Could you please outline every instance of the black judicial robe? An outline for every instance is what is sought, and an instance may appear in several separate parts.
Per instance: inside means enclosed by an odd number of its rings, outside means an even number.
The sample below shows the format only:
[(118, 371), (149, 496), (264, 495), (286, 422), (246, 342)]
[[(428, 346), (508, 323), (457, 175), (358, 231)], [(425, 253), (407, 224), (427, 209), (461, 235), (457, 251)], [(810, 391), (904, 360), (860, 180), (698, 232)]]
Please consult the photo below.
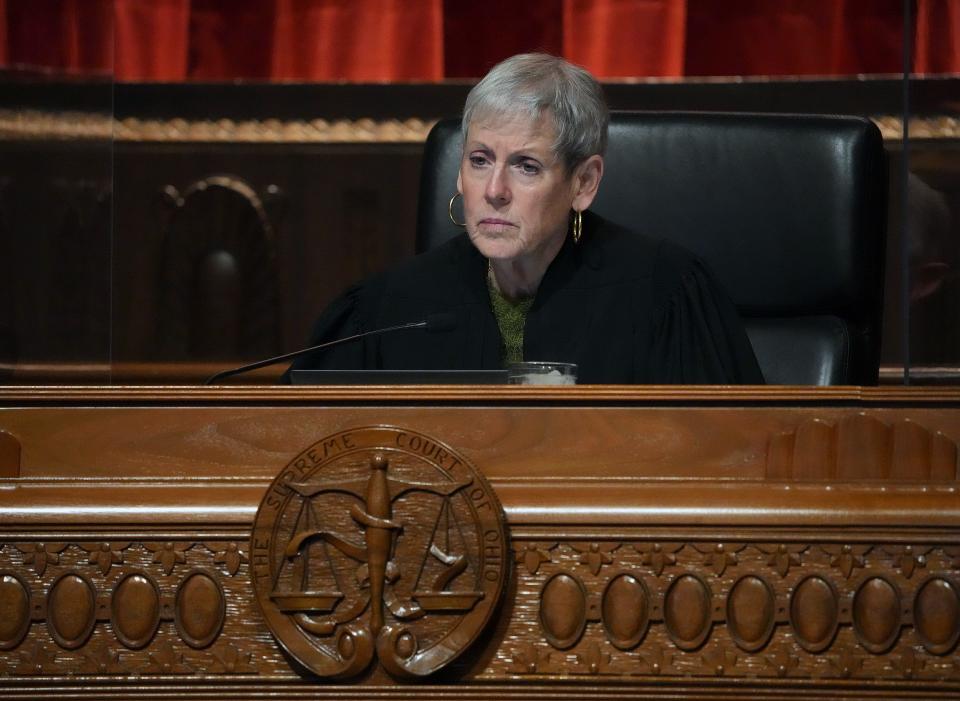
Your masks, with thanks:
[[(699, 260), (677, 245), (635, 233), (585, 212), (583, 238), (576, 246), (569, 237), (545, 274), (524, 324), (524, 360), (577, 363), (578, 383), (709, 384), (760, 384), (764, 380), (735, 308)], [(348, 289), (325, 310), (315, 326), (310, 345), (384, 327), (423, 320), (430, 314), (449, 313), (457, 319), (450, 331), (403, 330), (348, 343), (297, 359), (290, 369), (496, 369), (502, 367), (500, 334), (487, 291), (487, 261), (473, 246), (465, 233), (447, 243)]]

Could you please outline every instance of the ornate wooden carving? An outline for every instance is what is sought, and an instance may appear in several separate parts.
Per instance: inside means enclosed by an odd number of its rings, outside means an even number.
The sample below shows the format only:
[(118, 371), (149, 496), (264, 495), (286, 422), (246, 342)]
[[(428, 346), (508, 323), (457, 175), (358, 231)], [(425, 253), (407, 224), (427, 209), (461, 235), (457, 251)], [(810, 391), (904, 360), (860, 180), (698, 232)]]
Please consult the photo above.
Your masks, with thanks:
[(612, 578), (605, 588), (602, 595), (602, 620), (608, 640), (615, 647), (621, 650), (629, 650), (637, 646), (646, 633), (651, 619), (651, 606), (649, 592), (642, 579), (628, 572), (623, 572)]
[(552, 576), (543, 588), (540, 599), (540, 619), (545, 639), (555, 648), (562, 650), (572, 647), (580, 640), (586, 627), (588, 607), (587, 602), (588, 595), (585, 587), (581, 580), (562, 571)]
[(85, 576), (76, 572), (66, 572), (59, 576), (50, 587), (46, 599), (46, 618), (50, 636), (64, 649), (75, 649), (82, 646), (88, 639), (94, 628), (97, 610), (96, 593), (92, 584)]
[(31, 607), (30, 590), (20, 577), (13, 573), (0, 574), (0, 611), (3, 615), (0, 619), (0, 650), (8, 650), (17, 647), (21, 642), (28, 631), (31, 620)]
[(960, 595), (955, 581), (939, 576), (933, 576), (928, 578), (917, 587), (913, 602), (913, 609), (916, 633), (923, 647), (932, 654), (943, 655), (955, 647), (960, 636)]
[(448, 665), (478, 638), (491, 617), (506, 583), (507, 546), (501, 507), (482, 475), (462, 456), (436, 439), (411, 431), (389, 428), (363, 428), (332, 435), (317, 442), (284, 468), (267, 491), (255, 521), (251, 542), (255, 595), (268, 625), (280, 644), (309, 670), (322, 677), (352, 677), (364, 671), (375, 657), (392, 676), (427, 676)]
[[(55, 409), (37, 435), (30, 424), (49, 410), (0, 413), (1, 424), (37, 451), (36, 435), (91, 442), (98, 448), (77, 451), (74, 470), (104, 470), (75, 480), (35, 476), (52, 462), (48, 452), (23, 465), (29, 475), (0, 486), (0, 689), (11, 698), (98, 694), (97, 684), (172, 696), (302, 694), (324, 697), (397, 696), (493, 694), (505, 698), (561, 693), (595, 696), (716, 693), (719, 697), (786, 693), (855, 697), (862, 692), (960, 698), (960, 507), (956, 482), (908, 483), (897, 479), (819, 483), (761, 480), (770, 423), (795, 427), (821, 411), (787, 406), (781, 415), (766, 407), (738, 407), (734, 422), (718, 408), (695, 414), (704, 436), (716, 433), (718, 445), (759, 445), (751, 479), (731, 478), (704, 442), (701, 479), (627, 478), (608, 465), (620, 449), (598, 454), (599, 446), (622, 438), (604, 427), (633, 427), (628, 433), (655, 456), (687, 409), (625, 410), (555, 407), (446, 407), (435, 413), (400, 407), (185, 407), (167, 420), (168, 409), (137, 409), (137, 426), (159, 422), (131, 444), (123, 408)], [(482, 468), (505, 507), (512, 538), (487, 553), (511, 579), (498, 609), (496, 588), (475, 603), (426, 611), (424, 601), (483, 590), (484, 567), (476, 565), (487, 530), (464, 516), (491, 500), (468, 464)], [(894, 406), (883, 409), (887, 427), (909, 419), (933, 426), (948, 440), (960, 436), (960, 421), (951, 404), (938, 413)], [(97, 458), (123, 464), (126, 449), (167, 477), (109, 478)], [(343, 682), (317, 684), (315, 663), (290, 644), (293, 632), (325, 660), (318, 674), (344, 675)], [(553, 447), (520, 471), (516, 462), (496, 463), (498, 454), (538, 452), (540, 445)], [(69, 516), (78, 503), (95, 497), (104, 505), (93, 517)], [(450, 577), (460, 551), (472, 556), (480, 582), (467, 569)], [(440, 663), (418, 661), (440, 640), (451, 641)], [(388, 689), (394, 676), (432, 674), (431, 680)], [(412, 428), (368, 427), (385, 415), (405, 418)], [(306, 573), (307, 610), (297, 610), (295, 580)], [(336, 583), (341, 597), (327, 614), (317, 604)], [(199, 476), (199, 460), (224, 473), (214, 480)], [(425, 423), (443, 427), (445, 419), (465, 429), (428, 432)], [(553, 460), (576, 455), (563, 476)], [(465, 523), (461, 542), (445, 524)], [(323, 574), (329, 552), (338, 576)], [(110, 439), (91, 428), (108, 421)], [(833, 424), (843, 423), (842, 411), (828, 415)], [(530, 431), (548, 440), (525, 443)], [(357, 663), (366, 644), (369, 665)], [(730, 439), (732, 425), (747, 438)], [(509, 410), (510, 421), (490, 419)]]
[[(172, 622), (174, 630), (183, 642), (194, 648), (207, 648), (219, 635), (227, 609), (224, 591), (216, 571), (211, 568), (194, 568), (179, 579), (164, 572), (163, 566), (150, 561), (150, 550), (142, 543), (126, 543), (135, 563), (134, 567), (115, 567), (105, 570), (85, 557), (88, 543), (64, 543), (57, 545), (56, 564), (40, 573), (33, 567), (33, 585), (16, 571), (31, 561), (35, 566), (38, 553), (47, 552), (42, 543), (31, 549), (20, 543), (13, 550), (8, 544), (0, 552), (0, 608), (6, 614), (0, 632), (0, 649), (11, 649), (20, 645), (30, 622), (45, 622), (49, 639), (65, 650), (88, 649), (92, 639), (100, 638), (98, 631), (108, 622), (112, 639), (131, 650), (143, 648), (153, 641), (163, 622)], [(213, 558), (206, 558), (204, 562), (213, 566)], [(185, 550), (198, 544), (184, 543)], [(165, 579), (166, 589), (157, 581)], [(18, 556), (9, 558), (12, 549)]]
[(111, 625), (121, 644), (130, 649), (139, 649), (148, 644), (159, 627), (161, 602), (159, 587), (149, 574), (132, 572), (123, 577), (116, 586), (111, 601)]
[[(832, 543), (812, 543), (785, 577), (769, 563), (768, 545), (745, 541), (740, 562), (721, 577), (703, 571), (699, 540), (686, 542), (677, 552), (677, 562), (658, 575), (654, 566), (644, 565), (636, 547), (621, 548), (613, 565), (595, 576), (572, 542), (560, 542), (536, 573), (518, 568), (514, 614), (496, 639), (493, 652), (479, 678), (597, 675), (623, 681), (646, 675), (681, 679), (687, 675), (738, 678), (774, 677), (936, 681), (955, 679), (960, 625), (959, 575), (951, 548), (938, 544), (929, 548), (930, 569), (926, 578), (906, 577), (881, 540), (865, 555), (865, 574), (848, 578), (831, 563)], [(131, 563), (104, 574), (78, 543), (66, 544), (42, 577), (24, 563), (28, 556), (6, 542), (0, 553), (0, 663), (11, 676), (72, 674), (296, 675), (266, 636), (266, 627), (257, 614), (246, 562), (239, 566), (237, 576), (213, 569), (216, 552), (230, 550), (230, 542), (190, 543), (183, 551), (188, 559), (182, 575), (164, 573), (164, 567), (142, 543), (133, 542), (126, 552)], [(403, 641), (396, 633), (387, 640), (402, 650)], [(528, 545), (518, 539), (513, 552), (521, 555)]]
[(834, 641), (840, 622), (840, 600), (836, 589), (830, 580), (819, 575), (810, 574), (798, 582), (790, 598), (790, 623), (797, 641), (804, 650), (815, 653), (823, 651)]
[(892, 479), (922, 481), (952, 481), (958, 478), (958, 454), (956, 442), (937, 431), (930, 431), (909, 418), (890, 423), (857, 412), (835, 423), (817, 418), (806, 421), (792, 431), (772, 435), (769, 445), (766, 473), (767, 477), (778, 479), (827, 479), (846, 480), (869, 479)]
[(726, 600), (726, 618), (731, 637), (739, 648), (748, 652), (754, 652), (765, 647), (773, 632), (776, 621), (776, 595), (774, 589), (764, 577), (746, 573), (734, 583)]
[(218, 636), (222, 628), (226, 611), (225, 599), (222, 587), (216, 578), (204, 570), (193, 570), (185, 575), (177, 589), (174, 611), (175, 626), (180, 637), (189, 647), (200, 649), (208, 647)]
[[(908, 578), (882, 547), (871, 547), (864, 561), (866, 573), (849, 579), (832, 565), (834, 545), (825, 543), (803, 548), (805, 555), (786, 576), (768, 562), (768, 545), (744, 543), (736, 574), (707, 578), (698, 565), (700, 543), (693, 540), (678, 550), (677, 563), (661, 575), (632, 556), (619, 561), (608, 579), (592, 580), (577, 560), (575, 546), (561, 543), (557, 550), (558, 571), (537, 576), (547, 579), (540, 597), (540, 622), (544, 642), (555, 649), (579, 651), (591, 643), (610, 644), (606, 674), (627, 674), (652, 646), (671, 651), (670, 669), (664, 669), (663, 654), (657, 654), (659, 674), (720, 674), (727, 677), (766, 674), (818, 677), (829, 672), (822, 668), (836, 649), (841, 656), (853, 651), (835, 671), (841, 676), (868, 676), (880, 674), (885, 665), (895, 665), (906, 648), (931, 668), (919, 676), (951, 675), (953, 660), (936, 660), (954, 649), (960, 632), (960, 612), (956, 576), (945, 548), (931, 548), (931, 558), (940, 565), (932, 576), (919, 580)], [(548, 652), (549, 666), (529, 649), (517, 648), (511, 659), (524, 663), (522, 673), (557, 673), (561, 657)], [(602, 591), (603, 625), (594, 627), (585, 602)], [(573, 674), (575, 666), (569, 658), (561, 668)], [(520, 571), (520, 591), (529, 574)], [(909, 629), (911, 642), (902, 642)], [(784, 550), (798, 548), (787, 542)], [(516, 638), (527, 637), (514, 629)]]

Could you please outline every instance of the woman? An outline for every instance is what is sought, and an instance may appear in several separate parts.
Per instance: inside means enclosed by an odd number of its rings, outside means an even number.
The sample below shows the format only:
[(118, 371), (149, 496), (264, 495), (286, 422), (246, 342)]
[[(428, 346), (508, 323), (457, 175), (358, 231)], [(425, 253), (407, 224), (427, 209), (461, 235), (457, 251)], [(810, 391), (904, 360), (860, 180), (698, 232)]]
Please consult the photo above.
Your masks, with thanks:
[(457, 319), (454, 330), (433, 335), (418, 329), (372, 337), (301, 358), (292, 368), (385, 369), (496, 369), (519, 359), (577, 363), (579, 383), (762, 383), (762, 377), (733, 305), (717, 287), (699, 261), (679, 247), (623, 229), (588, 212), (602, 179), (609, 117), (600, 85), (586, 71), (552, 55), (527, 54), (512, 57), (495, 66), (471, 91), (465, 104), (462, 127), (465, 145), (456, 187), (463, 200), (466, 234), (350, 289), (325, 311), (314, 330), (313, 344), (444, 313)]

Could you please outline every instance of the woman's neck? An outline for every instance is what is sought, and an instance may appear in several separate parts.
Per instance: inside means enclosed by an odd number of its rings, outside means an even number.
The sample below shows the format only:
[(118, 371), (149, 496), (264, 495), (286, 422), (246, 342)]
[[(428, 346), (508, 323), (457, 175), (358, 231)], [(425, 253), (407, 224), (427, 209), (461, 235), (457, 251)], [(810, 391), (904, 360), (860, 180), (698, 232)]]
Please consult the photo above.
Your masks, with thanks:
[(491, 281), (497, 291), (508, 300), (515, 301), (519, 299), (534, 297), (545, 274), (547, 269), (561, 249), (565, 238), (559, 237), (554, 245), (526, 256), (507, 259), (489, 259), (489, 272)]

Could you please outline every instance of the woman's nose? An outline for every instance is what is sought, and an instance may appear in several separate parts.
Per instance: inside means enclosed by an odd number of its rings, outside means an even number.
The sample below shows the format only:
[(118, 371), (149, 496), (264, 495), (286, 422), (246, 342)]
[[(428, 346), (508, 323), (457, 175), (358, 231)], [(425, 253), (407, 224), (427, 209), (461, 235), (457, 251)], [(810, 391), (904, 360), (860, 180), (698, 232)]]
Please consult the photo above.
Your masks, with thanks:
[(502, 204), (510, 201), (510, 193), (507, 181), (505, 169), (498, 166), (491, 171), (490, 176), (487, 182), (485, 192), (486, 199), (492, 204)]

